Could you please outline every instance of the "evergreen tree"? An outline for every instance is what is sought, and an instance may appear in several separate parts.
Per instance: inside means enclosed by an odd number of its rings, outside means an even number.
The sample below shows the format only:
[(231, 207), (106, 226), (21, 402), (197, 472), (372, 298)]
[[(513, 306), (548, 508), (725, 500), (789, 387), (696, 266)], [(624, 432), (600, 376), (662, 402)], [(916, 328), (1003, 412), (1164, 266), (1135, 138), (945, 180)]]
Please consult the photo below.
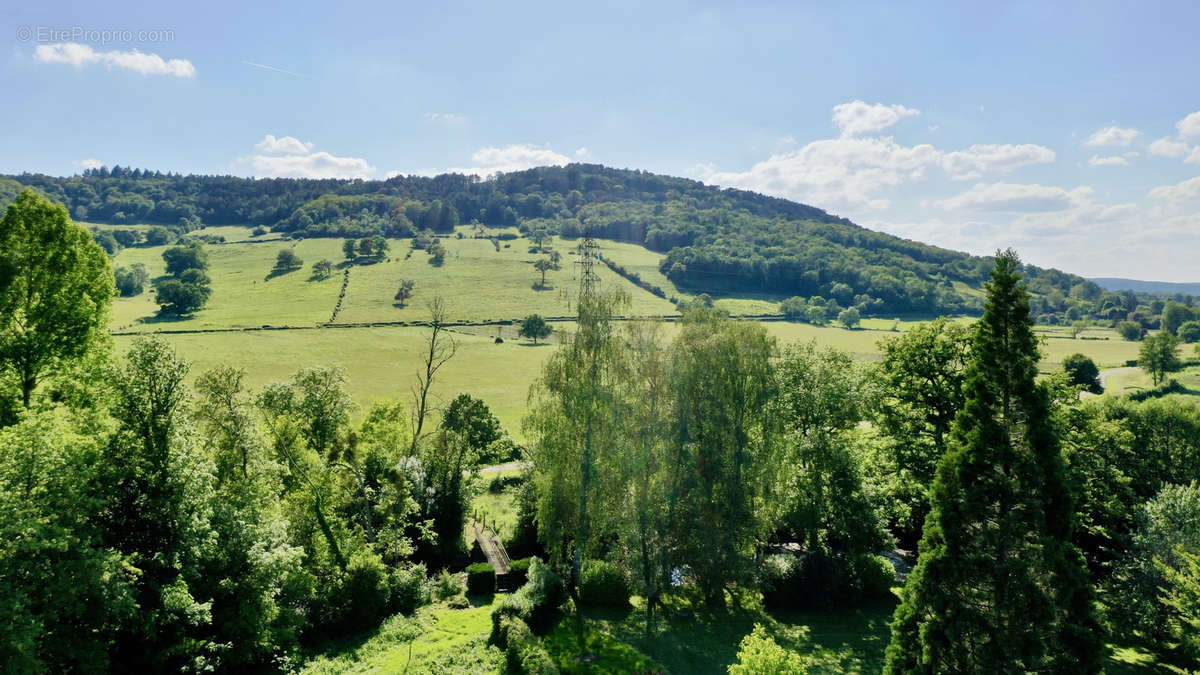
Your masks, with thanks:
[(983, 317), (977, 325), (965, 389), (965, 406), (954, 421), (948, 450), (939, 465), (931, 493), (931, 507), (920, 548), (921, 557), (906, 586), (893, 625), (884, 673), (987, 672), (1033, 671), (1087, 673), (1099, 671), (1103, 648), (1081, 557), (1070, 543), (1073, 524), (1073, 504), (1058, 443), (1051, 421), (1049, 396), (1035, 381), (1039, 356), (1025, 286), (1020, 282), (1018, 257), (1011, 250), (997, 254)]

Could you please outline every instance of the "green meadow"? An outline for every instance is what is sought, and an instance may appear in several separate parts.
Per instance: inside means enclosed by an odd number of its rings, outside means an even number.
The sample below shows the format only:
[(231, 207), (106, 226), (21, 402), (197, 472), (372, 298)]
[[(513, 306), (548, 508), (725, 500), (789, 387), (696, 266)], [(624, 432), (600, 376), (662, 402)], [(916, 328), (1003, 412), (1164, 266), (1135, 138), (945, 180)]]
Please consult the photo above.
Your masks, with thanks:
[[(527, 238), (503, 242), (498, 251), (490, 240), (472, 238), (466, 227), (463, 238), (442, 238), (448, 254), (442, 266), (431, 264), (428, 253), (411, 249), (411, 239), (391, 239), (388, 259), (374, 264), (345, 264), (341, 238), (206, 245), (213, 291), (207, 307), (182, 320), (159, 320), (151, 292), (115, 301), (111, 323), (119, 350), (127, 349), (134, 333), (163, 332), (184, 358), (192, 363), (191, 377), (223, 363), (245, 368), (252, 387), (291, 377), (302, 366), (336, 362), (345, 369), (352, 394), (361, 410), (379, 398), (408, 399), (426, 334), (422, 326), (322, 327), (332, 316), (347, 267), (350, 276), (336, 323), (421, 322), (427, 319), (426, 301), (438, 295), (445, 300), (452, 322), (510, 321), (535, 312), (547, 316), (569, 316), (579, 276), (573, 242), (559, 239), (551, 245), (562, 254), (560, 269), (548, 272), (543, 290)], [(459, 326), (453, 333), (459, 350), (435, 384), (434, 395), (445, 402), (462, 391), (486, 400), (509, 432), (518, 438), (528, 392), (552, 346), (531, 344), (517, 337), (515, 324)], [(847, 351), (864, 360), (878, 359), (878, 343), (919, 322), (913, 319), (869, 318), (857, 330), (773, 320), (761, 323), (781, 344), (812, 341)], [(1065, 356), (1078, 352), (1091, 356), (1101, 368), (1118, 367), (1137, 357), (1138, 344), (1124, 341), (1108, 329), (1091, 329), (1074, 338), (1064, 329), (1043, 326), (1043, 372), (1057, 369)], [(676, 296), (688, 298), (658, 272), (659, 254), (633, 244), (601, 241), (601, 254)], [(629, 296), (631, 315), (676, 315), (675, 307), (600, 265), (597, 271), (603, 287), (623, 289)], [(161, 247), (123, 249), (116, 257), (115, 265), (145, 264), (154, 278), (165, 273)], [(776, 298), (719, 298), (714, 303), (734, 315), (775, 312)], [(305, 261), (302, 269), (281, 275), (270, 275), (277, 254), (290, 247)], [(395, 307), (393, 297), (401, 279), (414, 279), (416, 291), (405, 307)], [(204, 230), (235, 242), (249, 240), (250, 228), (229, 226)], [(336, 263), (334, 275), (324, 280), (313, 279), (310, 266), (323, 258)], [(572, 321), (553, 322), (559, 334), (572, 332)], [(668, 340), (678, 329), (668, 322), (662, 331)], [(295, 328), (284, 330), (248, 330), (265, 326)]]

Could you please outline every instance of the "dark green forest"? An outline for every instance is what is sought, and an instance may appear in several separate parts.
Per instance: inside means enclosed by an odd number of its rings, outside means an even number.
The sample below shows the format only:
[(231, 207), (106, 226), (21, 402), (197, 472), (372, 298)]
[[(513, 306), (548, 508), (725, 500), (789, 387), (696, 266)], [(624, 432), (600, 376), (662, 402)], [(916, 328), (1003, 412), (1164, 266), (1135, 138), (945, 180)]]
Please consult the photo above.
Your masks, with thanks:
[[(991, 260), (868, 230), (814, 207), (745, 191), (708, 186), (693, 180), (587, 164), (573, 164), (563, 167), (541, 167), (483, 179), (451, 173), (434, 177), (400, 176), (383, 181), (250, 178), (184, 175), (119, 167), (92, 169), (68, 178), (22, 173), (4, 181), (32, 187), (65, 206), (75, 220), (111, 224), (152, 223), (184, 234), (207, 225), (239, 224), (264, 227), (288, 237), (407, 237), (424, 230), (446, 234), (461, 224), (541, 230), (567, 238), (589, 236), (637, 243), (666, 255), (660, 269), (684, 291), (714, 294), (761, 294), (837, 303), (830, 314), (852, 306), (865, 316), (979, 314), (983, 308), (978, 294), (963, 292), (963, 286), (979, 290), (991, 267)], [(1034, 297), (1031, 309), (1040, 322), (1066, 324), (1079, 320), (1132, 321), (1147, 329), (1156, 329), (1166, 296), (1134, 292), (1107, 293), (1094, 283), (1061, 271), (1022, 265), (1022, 272)], [(1191, 306), (1191, 295), (1172, 298)]]

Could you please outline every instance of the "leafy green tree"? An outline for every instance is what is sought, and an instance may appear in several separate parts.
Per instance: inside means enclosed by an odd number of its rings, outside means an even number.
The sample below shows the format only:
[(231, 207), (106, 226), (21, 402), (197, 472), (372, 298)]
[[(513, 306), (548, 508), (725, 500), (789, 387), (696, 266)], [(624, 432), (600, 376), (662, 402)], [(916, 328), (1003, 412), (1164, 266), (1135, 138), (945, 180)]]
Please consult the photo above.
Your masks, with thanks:
[(333, 263), (327, 259), (323, 259), (313, 264), (313, 277), (323, 280), (329, 278), (333, 272)]
[(215, 660), (218, 655), (198, 639), (211, 627), (211, 599), (201, 595), (203, 550), (213, 534), (210, 519), (212, 477), (206, 462), (194, 444), (187, 418), (188, 393), (183, 381), (188, 369), (161, 338), (143, 338), (134, 341), (121, 368), (113, 372), (109, 382), (115, 392), (114, 414), (121, 430), (109, 442), (101, 461), (103, 468), (98, 483), (106, 500), (102, 521), (105, 546), (128, 555), (138, 572), (134, 592), (138, 614), (117, 632), (112, 657), (125, 668), (141, 671), (178, 670), (189, 662)]
[(59, 410), (27, 414), (19, 423), (0, 430), (0, 542), (0, 642), (0, 669), (14, 673), (55, 672), (104, 672), (110, 669), (109, 651), (119, 626), (132, 621), (136, 610), (133, 588), (138, 573), (129, 556), (104, 546), (95, 524), (103, 512), (102, 496), (95, 491), (102, 450), (104, 430)]
[(859, 325), (861, 318), (859, 311), (855, 307), (850, 307), (840, 312), (838, 316), (838, 320), (845, 327), (852, 330)]
[[(1173, 641), (1172, 629), (1186, 623), (1187, 612), (1170, 602), (1171, 595), (1182, 590), (1186, 594), (1186, 577), (1190, 568), (1189, 556), (1200, 555), (1200, 486), (1193, 482), (1186, 485), (1167, 485), (1156, 495), (1138, 509), (1136, 529), (1129, 549), (1118, 564), (1108, 588), (1112, 601), (1108, 605), (1108, 616), (1115, 632), (1165, 655), (1167, 644)], [(1181, 589), (1173, 581), (1184, 582)]]
[(122, 297), (132, 297), (142, 293), (149, 281), (149, 274), (144, 264), (140, 263), (135, 263), (128, 267), (120, 267), (115, 270), (116, 287)]
[(1178, 654), (1189, 661), (1188, 666), (1194, 668), (1200, 665), (1200, 553), (1178, 551), (1179, 563), (1177, 567), (1171, 567), (1160, 563), (1160, 568), (1164, 574), (1166, 583), (1164, 596), (1161, 601), (1174, 611), (1169, 624), (1171, 637), (1177, 646)]
[(166, 264), (167, 273), (177, 277), (187, 270), (192, 269), (206, 270), (208, 268), (207, 255), (200, 244), (195, 243), (185, 246), (178, 246), (170, 248), (164, 251), (162, 256)]
[(856, 557), (881, 551), (887, 542), (879, 517), (863, 489), (860, 461), (854, 452), (854, 429), (865, 419), (870, 396), (868, 381), (849, 354), (833, 350), (819, 350), (815, 343), (789, 346), (776, 366), (777, 394), (774, 401), (785, 444), (781, 466), (786, 468), (785, 475), (775, 479), (787, 487), (782, 491), (784, 521), (798, 541), (803, 541), (809, 556), (824, 555), (831, 561), (846, 562)]
[(770, 510), (761, 507), (770, 497), (777, 464), (775, 421), (769, 403), (775, 398), (776, 388), (772, 361), (776, 345), (761, 325), (733, 321), (712, 310), (699, 309), (687, 315), (672, 348), (670, 380), (673, 393), (671, 462), (676, 472), (671, 500), (673, 505), (672, 530), (677, 561), (690, 566), (707, 604), (714, 607), (724, 606), (726, 585), (749, 578), (754, 544), (772, 527)]
[(445, 247), (440, 240), (435, 240), (429, 247), (427, 250), (430, 255), (430, 263), (436, 266), (440, 266), (444, 263), (447, 252)]
[(826, 320), (826, 309), (822, 306), (810, 305), (807, 310), (807, 318), (809, 322), (815, 325), (824, 325)]
[(491, 412), (485, 402), (463, 392), (453, 399), (443, 412), (441, 423), (442, 429), (461, 438), (474, 453), (481, 454), (493, 443), (500, 439), (502, 433), (499, 421)]
[(159, 246), (169, 244), (173, 238), (171, 232), (164, 227), (160, 226), (153, 226), (145, 231), (144, 235), (144, 239), (147, 246)]
[(298, 269), (303, 265), (303, 260), (291, 249), (284, 249), (279, 251), (273, 272), (278, 273), (284, 273)]
[(1145, 331), (1142, 325), (1133, 321), (1122, 321), (1116, 325), (1117, 332), (1127, 341), (1140, 341)]
[(793, 296), (783, 301), (779, 306), (780, 313), (790, 320), (808, 320), (808, 304), (806, 299), (798, 296)]
[(1184, 305), (1174, 302), (1166, 302), (1163, 308), (1161, 316), (1161, 329), (1172, 334), (1177, 334), (1178, 330), (1183, 323), (1191, 320), (1194, 318), (1190, 309)]
[(355, 239), (348, 239), (350, 238), (344, 240), (343, 245), (343, 249), (344, 255), (347, 260), (354, 260), (358, 255), (358, 245)]
[(1166, 373), (1172, 372), (1182, 367), (1178, 352), (1179, 339), (1172, 333), (1166, 331), (1162, 331), (1145, 339), (1139, 353), (1138, 365), (1152, 377), (1153, 384), (1157, 386), (1165, 377)]
[(54, 203), (30, 189), (24, 189), (8, 208), (0, 222), (0, 371), (10, 371), (19, 385), (21, 400), (25, 408), (29, 408), (38, 383), (46, 374), (62, 367), (65, 362), (82, 356), (102, 343), (107, 316), (114, 292), (114, 279), (106, 255), (87, 230), (72, 223), (64, 207)]
[(564, 344), (549, 358), (531, 392), (530, 412), (525, 421), (526, 434), (531, 440), (532, 477), (538, 487), (538, 532), (557, 567), (570, 570), (567, 589), (577, 599), (585, 555), (589, 549), (594, 525), (605, 526), (604, 511), (597, 506), (613, 488), (608, 470), (619, 447), (623, 430), (619, 424), (619, 399), (616, 395), (623, 379), (623, 351), (612, 321), (617, 309), (628, 304), (628, 298), (617, 292), (585, 294), (580, 300), (578, 327), (574, 340)]
[(1200, 342), (1200, 321), (1185, 321), (1180, 325), (1177, 331), (1177, 335), (1184, 343), (1191, 343)]
[(914, 549), (929, 509), (928, 491), (933, 482), (937, 465), (945, 453), (953, 421), (963, 406), (965, 373), (971, 350), (971, 333), (968, 327), (945, 318), (917, 325), (901, 336), (878, 342), (883, 357), (876, 369), (881, 382), (878, 410), (880, 426), (885, 436), (896, 476), (896, 497), (903, 506), (894, 527), (903, 544)]
[(887, 651), (886, 673), (987, 672), (1043, 670), (1057, 672), (1099, 672), (1104, 642), (1093, 614), (1090, 590), (1080, 556), (1071, 544), (1073, 504), (1045, 390), (1036, 383), (1039, 354), (1030, 316), (1028, 294), (1019, 277), (1020, 261), (1011, 250), (997, 254), (982, 319), (976, 324), (974, 348), (967, 371), (965, 406), (954, 422), (949, 450), (938, 467), (918, 563), (908, 580), (892, 626), (892, 639)]
[(1093, 360), (1083, 354), (1077, 353), (1064, 358), (1062, 364), (1063, 368), (1070, 380), (1071, 384), (1084, 387), (1086, 391), (1098, 394), (1102, 391), (1099, 382), (1099, 370)]
[(540, 258), (533, 263), (533, 267), (539, 272), (541, 273), (541, 278), (537, 288), (542, 289), (546, 288), (546, 280), (545, 278), (546, 272), (557, 268), (555, 264), (550, 258)]
[(155, 301), (160, 307), (160, 312), (165, 315), (181, 316), (192, 313), (202, 308), (211, 294), (208, 278), (201, 270), (193, 269), (186, 271), (181, 279), (172, 278), (164, 280), (157, 285), (155, 293)]
[(400, 282), (397, 292), (394, 297), (394, 305), (400, 307), (404, 307), (412, 296), (415, 288), (415, 281), (410, 279), (405, 279)]
[(539, 339), (546, 339), (552, 334), (553, 330), (543, 317), (536, 314), (532, 314), (521, 320), (518, 335), (533, 340), (535, 345)]

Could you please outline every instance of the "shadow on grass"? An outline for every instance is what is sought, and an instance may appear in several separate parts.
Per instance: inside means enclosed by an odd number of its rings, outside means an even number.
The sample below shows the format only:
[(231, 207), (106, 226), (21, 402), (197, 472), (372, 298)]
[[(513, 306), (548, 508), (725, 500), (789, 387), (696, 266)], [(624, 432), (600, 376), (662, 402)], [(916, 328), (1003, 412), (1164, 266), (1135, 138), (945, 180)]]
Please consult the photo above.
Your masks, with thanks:
[(740, 593), (726, 610), (709, 610), (685, 592), (665, 600), (650, 631), (646, 630), (644, 604), (630, 611), (584, 608), (581, 613), (585, 623), (584, 646), (580, 647), (575, 617), (563, 618), (542, 643), (563, 672), (612, 673), (622, 672), (725, 673), (729, 664), (736, 662), (740, 642), (759, 622), (780, 645), (803, 655), (812, 672), (878, 672), (882, 667), (895, 602), (889, 601), (860, 607), (819, 611), (764, 611), (756, 594)]
[(469, 594), (465, 596), (472, 607), (478, 607), (490, 605), (494, 602), (497, 594), (487, 594), (471, 595)]
[(264, 279), (264, 281), (269, 281), (274, 278), (292, 273), (302, 268), (299, 267), (291, 267), (293, 268), (282, 269), (274, 268)]

